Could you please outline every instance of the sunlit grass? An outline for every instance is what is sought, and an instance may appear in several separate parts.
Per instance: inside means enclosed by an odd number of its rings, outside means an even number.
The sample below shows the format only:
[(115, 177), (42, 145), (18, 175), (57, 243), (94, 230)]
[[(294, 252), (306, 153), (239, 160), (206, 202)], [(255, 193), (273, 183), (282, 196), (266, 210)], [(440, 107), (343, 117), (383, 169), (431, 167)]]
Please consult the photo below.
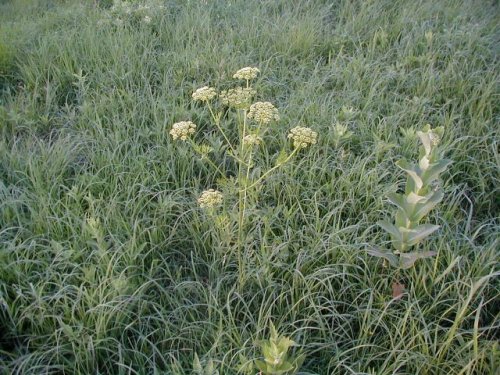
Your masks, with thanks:
[[(303, 355), (302, 374), (493, 374), (498, 367), (499, 290), (498, 71), (498, 5), (457, 1), (308, 1), (178, 0), (162, 1), (158, 11), (122, 19), (91, 1), (86, 5), (62, 1), (0, 1), (0, 374), (192, 374), (196, 353), (204, 370), (211, 363), (220, 374), (235, 374), (263, 359), (260, 343), (271, 338), (271, 321), (282, 336), (294, 341)], [(267, 147), (255, 159), (264, 172), (272, 168), (282, 149), (289, 148), (288, 130), (300, 126), (316, 130), (318, 143), (306, 150), (307, 157), (294, 158), (268, 177), (259, 192), (259, 213), (245, 248), (253, 250), (240, 273), (236, 255), (226, 253), (238, 227), (208, 220), (196, 203), (201, 191), (220, 185), (220, 176), (189, 147), (179, 147), (169, 134), (172, 124), (191, 119), (213, 149), (214, 163), (229, 175), (237, 174), (204, 107), (193, 102), (192, 93), (202, 86), (213, 86), (218, 92), (232, 88), (233, 73), (245, 65), (259, 68), (257, 101), (272, 100), (281, 115)], [(441, 176), (444, 198), (425, 220), (441, 228), (418, 247), (437, 254), (398, 274), (406, 289), (402, 299), (392, 299), (391, 287), (396, 271), (366, 253), (367, 244), (389, 245), (387, 235), (376, 223), (393, 212), (385, 197), (404, 188), (405, 173), (394, 167), (398, 159), (418, 160), (418, 132), (427, 124), (445, 127), (440, 147), (453, 163)], [(221, 118), (230, 129), (231, 118)]]

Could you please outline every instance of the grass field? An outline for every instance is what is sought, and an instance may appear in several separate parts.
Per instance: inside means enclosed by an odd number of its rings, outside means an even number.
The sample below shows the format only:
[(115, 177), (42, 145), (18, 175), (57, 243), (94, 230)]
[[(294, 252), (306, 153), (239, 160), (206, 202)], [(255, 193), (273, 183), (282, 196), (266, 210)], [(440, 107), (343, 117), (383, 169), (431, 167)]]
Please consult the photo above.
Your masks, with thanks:
[[(270, 339), (272, 322), (280, 335), (296, 342), (289, 350), (289, 360), (304, 355), (299, 374), (495, 374), (500, 366), (500, 294), (499, 83), (500, 9), (497, 1), (425, 0), (169, 0), (134, 3), (118, 8), (104, 1), (0, 0), (0, 374), (193, 374), (257, 374), (256, 360), (263, 360), (262, 341)], [(452, 163), (439, 177), (445, 198), (423, 220), (441, 227), (417, 246), (418, 250), (438, 253), (404, 270), (392, 268), (366, 252), (371, 245), (391, 248), (389, 236), (376, 222), (393, 219), (395, 208), (386, 197), (405, 188), (406, 174), (394, 164), (402, 158), (417, 161), (420, 143), (416, 133), (428, 123), (445, 131), (439, 147)], [(191, 94), (202, 86), (212, 86), (219, 92), (240, 84), (232, 75), (247, 65), (261, 70), (251, 86), (258, 92), (253, 100), (273, 102), (281, 118), (269, 128), (245, 176), (203, 103), (193, 101)], [(298, 125), (317, 132), (317, 141), (280, 164), (294, 150), (287, 132)], [(220, 107), (220, 123), (230, 142), (237, 143), (243, 114)], [(174, 123), (189, 120), (197, 124), (192, 143), (173, 140), (169, 133)], [(201, 193), (210, 188), (223, 192), (223, 205), (206, 211), (196, 203)], [(393, 298), (391, 286), (395, 280), (406, 285), (403, 298)], [(205, 154), (197, 153), (196, 144), (206, 147)], [(260, 181), (265, 171), (278, 165)]]

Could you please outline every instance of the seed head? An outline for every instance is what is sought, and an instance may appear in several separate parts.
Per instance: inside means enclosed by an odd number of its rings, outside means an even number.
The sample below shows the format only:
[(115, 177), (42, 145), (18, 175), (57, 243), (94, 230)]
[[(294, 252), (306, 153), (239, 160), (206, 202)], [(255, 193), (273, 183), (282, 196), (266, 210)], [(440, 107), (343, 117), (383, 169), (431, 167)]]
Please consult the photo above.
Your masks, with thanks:
[(198, 199), (198, 203), (201, 208), (212, 208), (222, 204), (223, 200), (223, 196), (221, 192), (218, 191), (213, 189), (208, 189), (210, 190), (203, 191), (201, 195)]
[(208, 101), (212, 99), (217, 95), (215, 89), (207, 86), (205, 86), (198, 89), (192, 94), (192, 98), (196, 101), (200, 101), (204, 102)]
[(236, 72), (233, 76), (233, 78), (237, 79), (250, 80), (256, 78), (259, 72), (261, 71), (257, 68), (253, 67), (244, 67)]
[(302, 127), (298, 126), (290, 130), (288, 137), (293, 140), (293, 144), (295, 148), (305, 148), (309, 146), (317, 143), (317, 133), (311, 129), (306, 127)]
[(263, 124), (268, 124), (272, 121), (279, 121), (280, 117), (277, 109), (272, 103), (268, 102), (256, 102), (250, 106), (249, 112), (248, 114), (248, 118), (253, 119), (257, 122)]
[(172, 128), (170, 132), (169, 132), (173, 139), (174, 140), (179, 139), (183, 141), (186, 141), (189, 137), (190, 136), (195, 133), (196, 126), (193, 122), (189, 121), (180, 121), (182, 122), (175, 123)]

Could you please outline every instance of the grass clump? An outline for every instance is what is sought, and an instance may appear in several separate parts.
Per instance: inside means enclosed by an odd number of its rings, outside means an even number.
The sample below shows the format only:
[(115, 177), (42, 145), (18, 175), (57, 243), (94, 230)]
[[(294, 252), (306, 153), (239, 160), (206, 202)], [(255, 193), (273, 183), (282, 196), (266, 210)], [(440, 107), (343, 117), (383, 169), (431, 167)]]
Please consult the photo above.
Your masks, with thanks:
[[(245, 1), (241, 0), (130, 2), (131, 18), (118, 15), (111, 3), (19, 0), (0, 3), (0, 34), (14, 50), (13, 77), (5, 82), (0, 99), (0, 373), (17, 374), (190, 374), (194, 372), (228, 374), (286, 371), (307, 374), (493, 374), (498, 366), (499, 286), (498, 247), (498, 112), (497, 5), (457, 1)], [(376, 224), (383, 216), (396, 218), (384, 197), (396, 197), (413, 183), (406, 171), (393, 167), (398, 160), (419, 160), (419, 134), (427, 123), (444, 128), (439, 147), (453, 163), (439, 173), (440, 203), (417, 224), (439, 225), (441, 229), (421, 242), (419, 251), (434, 251), (436, 255), (405, 270), (381, 267), (383, 260), (369, 256), (365, 250), (370, 244), (384, 244), (388, 234)], [(263, 347), (281, 355), (294, 368), (268, 368)], [(391, 297), (392, 281), (405, 283), (404, 298)], [(280, 334), (272, 335), (271, 321)]]

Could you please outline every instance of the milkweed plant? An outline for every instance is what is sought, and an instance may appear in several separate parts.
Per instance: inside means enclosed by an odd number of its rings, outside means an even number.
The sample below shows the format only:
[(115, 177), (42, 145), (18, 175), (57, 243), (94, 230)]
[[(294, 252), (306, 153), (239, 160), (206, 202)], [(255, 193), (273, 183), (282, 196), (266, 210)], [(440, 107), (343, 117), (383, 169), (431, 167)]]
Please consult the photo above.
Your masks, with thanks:
[(416, 132), (421, 142), (418, 164), (411, 163), (405, 159), (400, 160), (395, 164), (407, 173), (407, 179), (404, 193), (393, 193), (388, 195), (388, 199), (396, 208), (393, 222), (386, 220), (379, 221), (378, 225), (390, 235), (393, 251), (370, 245), (367, 250), (370, 255), (383, 258), (393, 267), (404, 269), (411, 268), (418, 259), (427, 258), (436, 255), (436, 251), (412, 251), (416, 246), (441, 227), (437, 225), (428, 223), (421, 223), (428, 213), (440, 203), (444, 196), (443, 189), (436, 184), (440, 174), (444, 172), (452, 161), (444, 158), (439, 146), (440, 141), (443, 135), (444, 127), (439, 127), (432, 129), (430, 125), (426, 125), (423, 130)]

